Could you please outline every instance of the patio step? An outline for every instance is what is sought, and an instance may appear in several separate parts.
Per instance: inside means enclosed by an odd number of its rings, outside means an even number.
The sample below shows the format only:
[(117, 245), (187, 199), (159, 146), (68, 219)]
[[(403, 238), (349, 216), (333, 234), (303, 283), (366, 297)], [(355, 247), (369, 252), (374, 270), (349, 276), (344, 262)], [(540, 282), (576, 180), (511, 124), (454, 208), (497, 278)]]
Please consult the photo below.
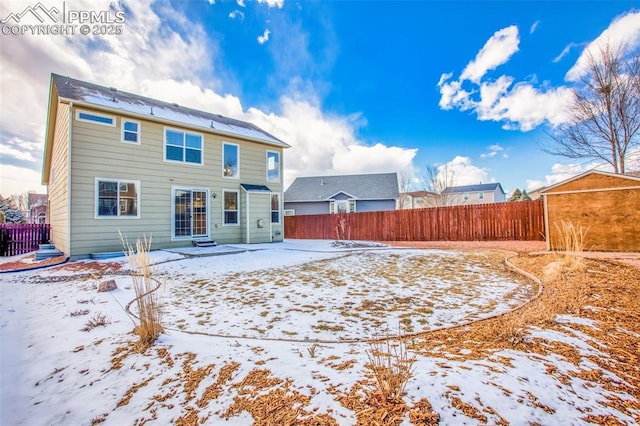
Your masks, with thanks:
[(63, 252), (54, 248), (50, 248), (48, 249), (41, 249), (35, 252), (35, 259), (36, 261), (43, 260), (54, 257), (61, 256), (63, 255)]
[(217, 246), (217, 242), (213, 240), (193, 240), (192, 243), (193, 246), (198, 247), (210, 247)]

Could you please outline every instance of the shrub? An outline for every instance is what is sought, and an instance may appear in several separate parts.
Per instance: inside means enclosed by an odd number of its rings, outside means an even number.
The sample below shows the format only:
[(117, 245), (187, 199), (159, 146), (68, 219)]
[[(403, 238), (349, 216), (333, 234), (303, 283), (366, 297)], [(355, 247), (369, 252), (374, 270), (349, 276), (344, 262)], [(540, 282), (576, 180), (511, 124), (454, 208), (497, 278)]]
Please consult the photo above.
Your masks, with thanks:
[(144, 240), (137, 239), (135, 248), (131, 246), (125, 238), (121, 235), (124, 248), (127, 255), (131, 271), (130, 273), (136, 295), (136, 301), (138, 309), (138, 324), (133, 331), (139, 335), (140, 339), (143, 344), (152, 344), (164, 330), (161, 324), (161, 305), (156, 291), (160, 285), (158, 281), (154, 279), (149, 254), (151, 247), (151, 236), (148, 240), (145, 235)]
[(382, 340), (370, 342), (370, 349), (366, 351), (369, 361), (367, 366), (374, 375), (378, 394), (387, 402), (397, 402), (401, 400), (405, 392), (406, 385), (408, 381), (413, 375), (414, 369), (413, 365), (417, 359), (410, 356), (406, 343), (402, 338), (394, 342), (390, 339)]

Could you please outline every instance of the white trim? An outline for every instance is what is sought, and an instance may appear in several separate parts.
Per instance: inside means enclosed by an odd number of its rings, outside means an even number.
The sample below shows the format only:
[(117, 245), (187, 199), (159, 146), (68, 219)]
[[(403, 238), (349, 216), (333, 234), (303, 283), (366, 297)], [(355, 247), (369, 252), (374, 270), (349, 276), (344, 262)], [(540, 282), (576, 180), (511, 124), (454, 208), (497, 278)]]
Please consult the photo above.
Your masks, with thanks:
[(283, 209), (283, 216), (295, 216), (295, 209)]
[[(76, 120), (79, 121), (94, 124), (106, 126), (111, 127), (116, 127), (116, 118), (115, 116), (98, 113), (92, 112), (91, 111), (76, 109)], [(95, 121), (90, 119), (80, 117), (80, 114), (92, 115), (92, 116), (110, 119), (111, 123), (107, 123), (99, 121)]]
[(607, 172), (596, 170), (590, 170), (583, 173), (550, 186), (540, 191), (541, 194), (546, 194), (548, 190), (555, 188), (586, 176), (590, 174), (597, 174), (605, 176), (631, 180), (640, 182), (640, 177), (631, 176), (629, 175), (619, 174)]
[[(222, 158), (221, 171), (222, 177), (226, 179), (230, 179), (239, 180), (240, 178), (240, 145), (236, 143), (222, 141)], [(230, 176), (225, 176), (224, 169), (225, 171), (225, 145), (229, 145), (237, 147), (237, 171), (236, 175)]]
[[(141, 122), (137, 120), (128, 119), (123, 117), (121, 120), (121, 142), (126, 144), (137, 145), (141, 145)], [(125, 132), (125, 123), (134, 123), (138, 126), (137, 132), (135, 132), (137, 137), (135, 142), (126, 140), (124, 136)], [(134, 133), (128, 130), (126, 132)]]
[(615, 187), (599, 188), (579, 190), (560, 191), (556, 192), (545, 192), (542, 196), (554, 195), (586, 193), (601, 192), (612, 191), (627, 190), (640, 189), (640, 185), (635, 186), (623, 187)]
[[(204, 166), (204, 134), (196, 132), (168, 126), (163, 126), (163, 161), (168, 163), (179, 164), (191, 165), (196, 166)], [(200, 137), (201, 141), (201, 146), (200, 150), (201, 156), (200, 163), (189, 162), (185, 160), (177, 160), (167, 159), (167, 130), (183, 133), (184, 134), (183, 139), (184, 144), (183, 149), (183, 158), (186, 158), (186, 135), (188, 134)]]
[[(115, 178), (96, 177), (94, 179), (94, 219), (99, 220), (116, 220), (137, 219), (141, 219), (141, 182), (138, 180)], [(99, 215), (99, 182), (117, 182), (117, 200), (116, 209), (117, 215)], [(119, 197), (120, 189), (120, 185), (123, 183), (130, 184), (134, 184), (136, 189), (136, 215), (120, 215), (120, 195)]]
[[(265, 175), (266, 182), (271, 183), (280, 183), (281, 181), (282, 170), (281, 165), (281, 159), (282, 155), (281, 152), (267, 149), (266, 152), (266, 177)], [(269, 154), (271, 153), (275, 154), (278, 156), (277, 160), (277, 165), (278, 175), (277, 180), (270, 180), (269, 177)]]
[[(71, 206), (71, 202), (72, 174), (72, 157), (73, 123), (73, 112), (74, 106), (73, 102), (70, 101), (68, 113), (69, 117), (68, 130), (68, 149), (66, 162), (67, 168), (67, 179), (65, 191), (65, 195), (67, 200), (67, 205), (66, 209), (67, 217), (67, 235), (66, 239), (67, 249), (67, 254), (70, 255), (73, 253), (73, 249), (71, 245), (71, 225), (73, 217)], [(53, 166), (53, 149), (52, 147), (51, 158), (51, 163)], [(53, 145), (55, 138), (55, 129), (52, 142)], [(57, 109), (55, 120), (57, 123)], [(47, 191), (49, 194), (49, 186)]]
[[(210, 224), (210, 201), (211, 193), (210, 188), (204, 187), (193, 187), (178, 185), (172, 185), (170, 196), (171, 197), (170, 204), (171, 237), (171, 241), (180, 241), (189, 240), (197, 238), (209, 238), (211, 233)], [(193, 210), (193, 205), (191, 205), (191, 234), (187, 236), (175, 236), (175, 191), (180, 190), (189, 191), (191, 195), (191, 200), (193, 200), (193, 192), (205, 192), (206, 194), (205, 198), (206, 202), (206, 235), (193, 235), (193, 218), (192, 214)]]
[[(222, 192), (222, 226), (235, 227), (240, 227), (240, 191), (232, 189), (224, 189), (223, 187)], [(236, 201), (237, 223), (225, 223), (225, 200), (224, 196), (225, 192), (232, 192), (236, 193), (237, 197)]]
[(358, 200), (358, 198), (344, 191), (339, 191), (324, 199), (327, 200), (332, 200), (335, 196), (339, 194), (343, 194), (347, 196), (349, 199)]
[[(281, 193), (277, 192), (271, 192), (269, 201), (270, 201), (269, 205), (270, 207), (270, 224), (273, 225), (281, 225), (283, 221), (281, 215), (282, 217), (282, 198)], [(274, 210), (271, 208), (271, 199), (274, 195), (278, 196), (278, 222), (272, 222), (272, 215)]]

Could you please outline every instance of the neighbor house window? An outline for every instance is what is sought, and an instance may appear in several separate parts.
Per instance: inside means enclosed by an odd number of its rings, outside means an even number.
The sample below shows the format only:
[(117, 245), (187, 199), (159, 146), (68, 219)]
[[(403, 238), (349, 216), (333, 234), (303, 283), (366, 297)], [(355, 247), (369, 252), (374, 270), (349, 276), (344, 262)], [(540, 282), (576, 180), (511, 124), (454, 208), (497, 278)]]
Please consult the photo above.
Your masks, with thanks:
[(122, 120), (122, 142), (127, 143), (140, 144), (140, 122), (132, 120)]
[(235, 144), (227, 143), (223, 143), (223, 176), (230, 178), (239, 178), (239, 146)]
[(463, 196), (463, 198), (465, 201), (469, 199), (469, 193), (464, 193)]
[(267, 181), (269, 182), (280, 183), (280, 156), (279, 152), (271, 151), (267, 151)]
[(226, 225), (236, 225), (239, 223), (238, 206), (238, 200), (239, 196), (238, 191), (223, 191), (224, 195), (224, 205), (223, 209), (224, 223)]
[(277, 194), (272, 194), (271, 197), (271, 223), (280, 223), (280, 218), (279, 199), (279, 195)]
[(96, 178), (96, 218), (123, 217), (139, 217), (139, 181), (127, 181)]
[(202, 142), (202, 135), (187, 132), (173, 129), (165, 129), (165, 160), (189, 163), (194, 164), (202, 164), (203, 153)]
[(330, 202), (330, 214), (341, 213), (356, 213), (356, 200), (337, 200)]
[(484, 199), (484, 193), (482, 192), (481, 191), (478, 195), (478, 199), (480, 200)]
[(107, 115), (104, 115), (96, 113), (83, 111), (78, 110), (76, 117), (78, 121), (82, 121), (87, 122), (109, 126), (115, 126), (115, 117)]

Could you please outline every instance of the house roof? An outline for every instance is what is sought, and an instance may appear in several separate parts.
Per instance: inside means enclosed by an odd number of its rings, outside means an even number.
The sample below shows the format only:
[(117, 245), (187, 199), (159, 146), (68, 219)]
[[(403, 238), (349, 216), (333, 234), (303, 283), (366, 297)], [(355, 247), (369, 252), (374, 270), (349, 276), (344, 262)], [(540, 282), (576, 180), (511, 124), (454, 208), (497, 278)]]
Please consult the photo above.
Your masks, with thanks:
[(330, 176), (298, 177), (284, 193), (284, 202), (325, 201), (340, 193), (344, 193), (357, 200), (378, 200), (397, 199), (399, 195), (397, 173), (384, 173), (382, 174), (369, 174)]
[(401, 195), (404, 195), (415, 198), (424, 197), (439, 197), (440, 195), (439, 193), (423, 190), (418, 190), (420, 191), (406, 192)]
[(276, 137), (250, 123), (207, 112), (202, 111), (118, 90), (111, 87), (106, 87), (60, 75), (52, 74), (51, 77), (56, 89), (59, 98), (113, 110), (142, 116), (148, 119), (167, 121), (201, 128), (206, 131), (256, 140), (285, 148), (291, 147)]
[(495, 191), (498, 187), (502, 193), (506, 194), (502, 187), (500, 183), (488, 183), (486, 184), (482, 184), (459, 186), (452, 186), (445, 188), (442, 192), (443, 194), (452, 193), (467, 193), (474, 192), (491, 191)]

